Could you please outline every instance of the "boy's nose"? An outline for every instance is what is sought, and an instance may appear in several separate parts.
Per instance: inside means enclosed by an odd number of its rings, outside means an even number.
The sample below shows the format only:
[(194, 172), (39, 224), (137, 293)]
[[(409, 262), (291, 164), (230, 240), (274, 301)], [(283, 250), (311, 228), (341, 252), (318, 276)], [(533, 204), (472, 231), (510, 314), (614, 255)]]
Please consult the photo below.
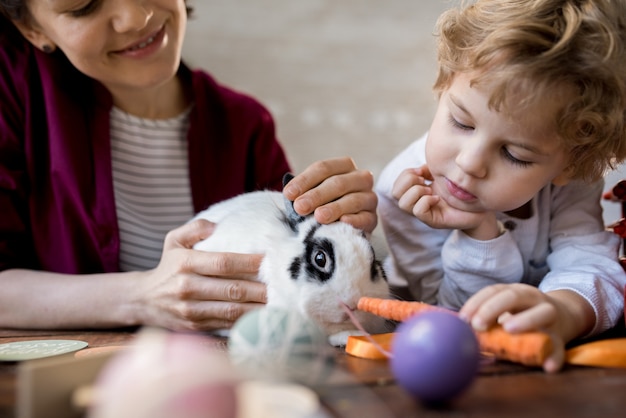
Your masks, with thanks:
[(490, 157), (487, 154), (486, 150), (480, 145), (480, 141), (476, 139), (473, 139), (466, 142), (460, 149), (456, 157), (455, 161), (458, 167), (462, 169), (467, 174), (473, 177), (482, 178), (486, 176)]

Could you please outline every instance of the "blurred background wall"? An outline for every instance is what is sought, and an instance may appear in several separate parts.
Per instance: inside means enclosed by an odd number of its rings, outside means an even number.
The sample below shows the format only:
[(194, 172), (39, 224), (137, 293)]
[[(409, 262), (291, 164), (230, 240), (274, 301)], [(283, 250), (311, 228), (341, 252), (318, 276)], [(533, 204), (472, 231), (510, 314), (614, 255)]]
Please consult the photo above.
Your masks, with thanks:
[[(431, 88), (436, 71), (434, 27), (438, 14), (456, 2), (448, 0), (191, 0), (195, 16), (189, 21), (184, 57), (191, 66), (204, 68), (221, 82), (256, 97), (270, 109), (276, 120), (278, 133), (296, 173), (314, 161), (331, 157), (348, 155), (354, 158), (359, 167), (371, 170), (376, 177), (393, 156), (428, 129), (436, 104)], [(612, 221), (619, 216), (618, 204), (605, 204), (605, 218)], [(607, 181), (608, 187), (624, 176), (623, 171), (611, 175)]]

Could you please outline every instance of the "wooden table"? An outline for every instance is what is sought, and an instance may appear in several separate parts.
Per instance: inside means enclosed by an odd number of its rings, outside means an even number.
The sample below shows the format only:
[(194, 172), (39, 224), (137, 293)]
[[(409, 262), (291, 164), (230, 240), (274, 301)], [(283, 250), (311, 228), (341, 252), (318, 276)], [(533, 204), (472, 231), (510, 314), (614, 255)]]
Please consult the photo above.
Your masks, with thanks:
[[(626, 369), (616, 369), (566, 366), (562, 372), (555, 374), (547, 374), (542, 371), (504, 362), (483, 366), (479, 376), (465, 393), (445, 407), (434, 408), (425, 406), (411, 398), (404, 390), (395, 384), (385, 361), (364, 360), (346, 355), (342, 350), (337, 350), (335, 372), (341, 377), (326, 385), (315, 388), (328, 411), (329, 415), (343, 418), (440, 417), (542, 417), (546, 416), (569, 417), (626, 417)], [(100, 347), (129, 344), (134, 334), (133, 330), (58, 332), (0, 330), (0, 343), (39, 339), (75, 339), (88, 342), (90, 347)], [(15, 415), (17, 363), (0, 361), (0, 418), (9, 418)]]
[[(134, 330), (94, 331), (38, 331), (16, 330), (4, 330), (0, 329), (0, 343), (5, 343), (17, 341), (37, 340), (46, 339), (78, 340), (87, 342), (89, 347), (99, 347), (123, 345), (130, 343), (136, 331)], [(16, 415), (17, 385), (17, 380), (18, 362), (0, 362), (0, 418), (12, 418)]]

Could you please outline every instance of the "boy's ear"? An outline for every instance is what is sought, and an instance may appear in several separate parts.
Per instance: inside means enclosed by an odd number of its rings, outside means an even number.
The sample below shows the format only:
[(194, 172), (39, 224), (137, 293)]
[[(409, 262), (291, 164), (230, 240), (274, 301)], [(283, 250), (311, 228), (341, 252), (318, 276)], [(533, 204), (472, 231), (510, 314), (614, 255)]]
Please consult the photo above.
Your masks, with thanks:
[(27, 18), (12, 21), (15, 26), (26, 39), (37, 48), (45, 52), (50, 52), (56, 48), (56, 46), (54, 42), (38, 28), (33, 25), (28, 17)]

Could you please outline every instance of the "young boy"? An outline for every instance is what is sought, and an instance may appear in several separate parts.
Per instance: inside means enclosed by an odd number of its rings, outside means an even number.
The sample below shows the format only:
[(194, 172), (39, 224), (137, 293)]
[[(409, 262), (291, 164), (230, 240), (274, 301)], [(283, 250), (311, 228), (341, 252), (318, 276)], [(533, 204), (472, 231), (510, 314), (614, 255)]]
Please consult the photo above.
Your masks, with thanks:
[(553, 335), (556, 348), (543, 366), (546, 371), (558, 371), (563, 365), (565, 343), (575, 338), (593, 335), (613, 327), (623, 314), (623, 297), (626, 275), (616, 260), (620, 239), (604, 229), (600, 201), (603, 173), (626, 158), (626, 2), (605, 0), (479, 0), (474, 4), (447, 11), (439, 18), (438, 75), (434, 88), (440, 101), (428, 134), (410, 145), (387, 166), (378, 181), (379, 213), (391, 253), (386, 265), (391, 284), (407, 286), (413, 298), (455, 309), (478, 331), (500, 322), (509, 333), (543, 329)]

